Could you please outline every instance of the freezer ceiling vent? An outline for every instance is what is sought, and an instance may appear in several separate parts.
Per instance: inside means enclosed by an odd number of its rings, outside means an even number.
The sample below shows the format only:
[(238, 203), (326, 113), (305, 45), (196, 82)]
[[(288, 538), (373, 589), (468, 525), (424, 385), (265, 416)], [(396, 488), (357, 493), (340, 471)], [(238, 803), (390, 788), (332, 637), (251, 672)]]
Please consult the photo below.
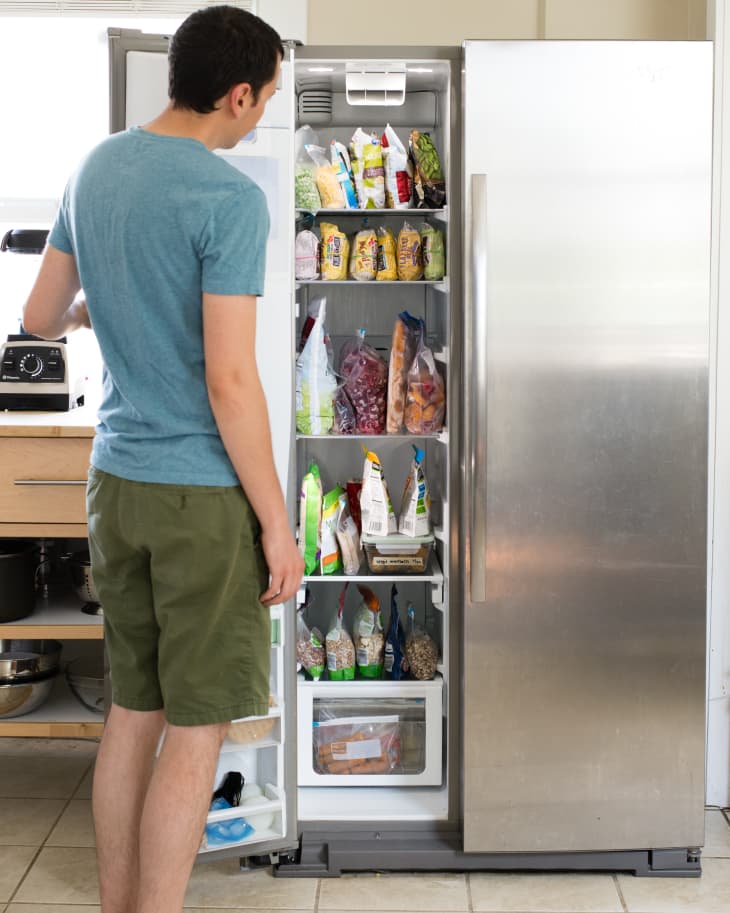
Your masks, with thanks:
[[(19, 3), (14, 0), (0, 0), (0, 16), (54, 16), (58, 15), (79, 16), (97, 16), (110, 15), (145, 17), (185, 16), (205, 6), (217, 4), (220, 0), (23, 0)], [(227, 4), (255, 13), (257, 12), (257, 0), (226, 0)]]

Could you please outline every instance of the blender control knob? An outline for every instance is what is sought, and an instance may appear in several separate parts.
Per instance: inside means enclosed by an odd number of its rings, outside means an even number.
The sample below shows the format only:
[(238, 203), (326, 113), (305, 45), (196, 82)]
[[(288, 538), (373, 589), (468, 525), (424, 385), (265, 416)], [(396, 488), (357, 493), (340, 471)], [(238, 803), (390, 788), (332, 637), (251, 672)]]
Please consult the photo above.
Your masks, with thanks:
[(23, 357), (20, 363), (20, 368), (21, 372), (33, 377), (37, 376), (42, 372), (43, 364), (40, 358), (36, 354), (30, 353)]

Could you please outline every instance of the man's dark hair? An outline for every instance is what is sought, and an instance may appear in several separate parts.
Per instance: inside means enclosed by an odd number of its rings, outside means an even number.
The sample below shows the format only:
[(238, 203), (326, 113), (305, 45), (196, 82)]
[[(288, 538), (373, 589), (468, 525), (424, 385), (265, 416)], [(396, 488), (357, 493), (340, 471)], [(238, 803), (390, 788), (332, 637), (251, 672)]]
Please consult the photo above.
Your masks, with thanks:
[(241, 9), (220, 4), (199, 10), (189, 16), (180, 26), (172, 38), (169, 49), (169, 96), (175, 108), (183, 108), (206, 114), (215, 110), (216, 104), (233, 86), (242, 83), (250, 83), (255, 103), (262, 87), (274, 78), (278, 61), (285, 55), (280, 37), (274, 29), (258, 17)]

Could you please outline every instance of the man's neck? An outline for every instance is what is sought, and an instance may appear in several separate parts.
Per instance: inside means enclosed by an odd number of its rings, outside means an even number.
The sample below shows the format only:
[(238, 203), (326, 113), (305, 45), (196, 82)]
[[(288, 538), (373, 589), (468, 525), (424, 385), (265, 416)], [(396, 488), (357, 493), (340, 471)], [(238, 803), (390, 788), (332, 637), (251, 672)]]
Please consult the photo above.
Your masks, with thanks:
[(176, 109), (170, 104), (163, 112), (151, 121), (143, 125), (143, 129), (149, 132), (161, 135), (193, 139), (199, 141), (210, 150), (220, 148), (222, 144), (220, 125), (215, 114), (202, 114), (186, 109)]

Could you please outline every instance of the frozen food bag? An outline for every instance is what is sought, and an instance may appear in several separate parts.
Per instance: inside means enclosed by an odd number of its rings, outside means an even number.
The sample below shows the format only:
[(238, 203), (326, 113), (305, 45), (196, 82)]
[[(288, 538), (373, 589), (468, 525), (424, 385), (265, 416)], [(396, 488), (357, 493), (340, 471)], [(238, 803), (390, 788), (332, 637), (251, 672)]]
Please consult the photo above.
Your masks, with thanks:
[(412, 130), (409, 137), (409, 151), (414, 164), (414, 188), (418, 208), (427, 208), (440, 209), (446, 205), (446, 187), (440, 159), (435, 146), (429, 134)]
[(324, 325), (326, 310), (326, 299), (319, 298), (317, 308), (317, 315), (308, 337), (301, 352), (297, 358), (295, 369), (296, 429), (301, 434), (327, 434), (332, 428), (334, 420), (334, 412), (333, 399), (337, 384), (332, 368), (326, 340), (327, 336)]
[(319, 239), (311, 230), (303, 230), (297, 233), (295, 241), (295, 279), (307, 281), (319, 279)]
[(377, 230), (377, 241), (378, 245), (377, 256), (377, 271), (376, 280), (385, 281), (394, 281), (398, 279), (397, 262), (397, 250), (396, 241), (392, 231), (380, 225)]
[(377, 274), (378, 246), (377, 236), (373, 229), (363, 229), (357, 233), (351, 245), (350, 268), (350, 277), (356, 280), (363, 281), (375, 280)]
[(363, 472), (363, 480), (360, 499), (362, 534), (370, 536), (380, 537), (395, 534), (397, 530), (397, 524), (382, 466), (376, 454), (368, 450), (365, 458)]
[(445, 249), (443, 233), (432, 225), (425, 223), (421, 230), (421, 237), (423, 268), (424, 279), (431, 281), (439, 281), (445, 277)]
[(346, 592), (349, 585), (346, 583), (339, 597), (337, 616), (334, 625), (328, 633), (326, 639), (326, 650), (328, 677), (332, 681), (353, 680), (355, 676), (356, 656), (353, 640), (345, 628), (343, 622), (343, 614)]
[(323, 495), (322, 506), (321, 535), (321, 552), (320, 565), (322, 575), (340, 574), (342, 570), (342, 563), (336, 531), (339, 512), (339, 496), (344, 493), (342, 488), (338, 486)]
[(310, 575), (316, 572), (319, 567), (321, 551), (322, 488), (318, 464), (311, 462), (308, 471), (303, 477), (300, 492), (299, 538), (299, 548), (305, 562), (305, 574)]
[(358, 189), (360, 208), (370, 209), (374, 208), (381, 209), (385, 207), (385, 176), (382, 153), (382, 147), (379, 139), (373, 134), (369, 135), (359, 127), (351, 139), (351, 146), (356, 160), (362, 189)]
[(366, 678), (381, 678), (383, 673), (383, 666), (385, 641), (380, 610), (379, 600), (373, 591), (366, 586), (358, 585), (358, 589), (362, 598), (361, 603), (354, 616), (353, 630), (356, 655), (357, 668), (360, 675)]
[(357, 525), (351, 515), (348, 496), (344, 491), (339, 500), (339, 510), (336, 531), (345, 575), (351, 576), (357, 574), (363, 560), (363, 554)]
[(337, 169), (328, 158), (326, 150), (319, 145), (309, 145), (305, 147), (314, 164), (314, 177), (321, 201), (321, 209), (340, 209), (345, 208), (345, 198), (343, 189), (338, 177)]
[(295, 132), (295, 207), (315, 212), (321, 207), (321, 200), (317, 189), (314, 172), (315, 166), (313, 161), (306, 149), (307, 145), (319, 145), (318, 138), (314, 130), (308, 125), (304, 125)]
[(338, 227), (332, 223), (322, 222), (320, 226), (321, 244), (321, 276), (323, 280), (343, 280), (347, 278), (349, 258), (349, 242), (345, 233), (339, 231)]
[(432, 351), (425, 343), (425, 329), (422, 320), (420, 322), (419, 342), (413, 362), (409, 370), (404, 421), (407, 430), (411, 433), (420, 435), (438, 433), (443, 429), (445, 410), (445, 393), (443, 380), (437, 368)]
[(344, 384), (339, 384), (336, 390), (334, 398), (334, 432), (340, 434), (355, 434), (357, 431), (355, 410), (350, 400), (346, 390)]
[(399, 233), (397, 241), (397, 263), (398, 279), (406, 281), (420, 280), (423, 275), (423, 265), (421, 249), (421, 237), (419, 231), (412, 226), (406, 221)]
[(384, 660), (384, 672), (386, 678), (398, 681), (406, 677), (408, 670), (408, 664), (405, 654), (405, 637), (403, 627), (400, 621), (398, 603), (398, 590), (394, 583), (391, 589), (391, 617), (385, 645)]
[(405, 310), (399, 314), (393, 329), (389, 365), (386, 422), (386, 433), (400, 433), (403, 427), (406, 404), (408, 373), (414, 358), (419, 334), (419, 322)]
[(349, 208), (354, 209), (358, 208), (358, 201), (353, 178), (350, 158), (347, 150), (343, 143), (332, 140), (330, 144), (330, 158), (338, 180), (342, 186), (342, 190), (344, 202), (344, 208)]
[(355, 411), (357, 434), (376, 435), (384, 432), (386, 415), (387, 379), (388, 365), (374, 348), (365, 342), (365, 330), (361, 329), (353, 340), (346, 342), (341, 351), (338, 375), (343, 379), (346, 391)]
[(345, 485), (348, 499), (348, 504), (351, 516), (355, 524), (359, 535), (362, 530), (361, 511), (360, 500), (362, 488), (362, 478), (358, 479), (351, 479), (347, 481)]
[[(298, 347), (298, 355), (302, 352), (311, 332), (314, 327), (321, 310), (323, 301), (326, 309), (326, 298), (322, 296), (314, 297), (309, 303), (307, 310), (307, 315), (303, 324)], [(328, 333), (326, 327), (323, 322), (324, 343), (327, 354), (328, 364), (332, 370), (334, 355), (331, 338)]]
[(412, 173), (413, 169), (406, 148), (392, 128), (388, 123), (381, 138), (385, 177), (385, 204), (387, 208), (410, 208), (412, 199), (413, 187)]
[(398, 527), (401, 534), (411, 537), (421, 537), (429, 535), (431, 530), (430, 513), (431, 500), (423, 464), (424, 452), (413, 444), (414, 456), (404, 488), (401, 504)]
[(438, 662), (438, 648), (433, 640), (423, 628), (415, 622), (415, 609), (410, 602), (408, 606), (409, 628), (405, 648), (410, 674), (418, 680), (432, 680), (436, 674)]
[(315, 681), (319, 680), (324, 672), (326, 665), (326, 652), (324, 644), (324, 638), (318, 628), (314, 627), (310, 629), (304, 619), (303, 614), (305, 606), (301, 606), (297, 612), (297, 662)]

